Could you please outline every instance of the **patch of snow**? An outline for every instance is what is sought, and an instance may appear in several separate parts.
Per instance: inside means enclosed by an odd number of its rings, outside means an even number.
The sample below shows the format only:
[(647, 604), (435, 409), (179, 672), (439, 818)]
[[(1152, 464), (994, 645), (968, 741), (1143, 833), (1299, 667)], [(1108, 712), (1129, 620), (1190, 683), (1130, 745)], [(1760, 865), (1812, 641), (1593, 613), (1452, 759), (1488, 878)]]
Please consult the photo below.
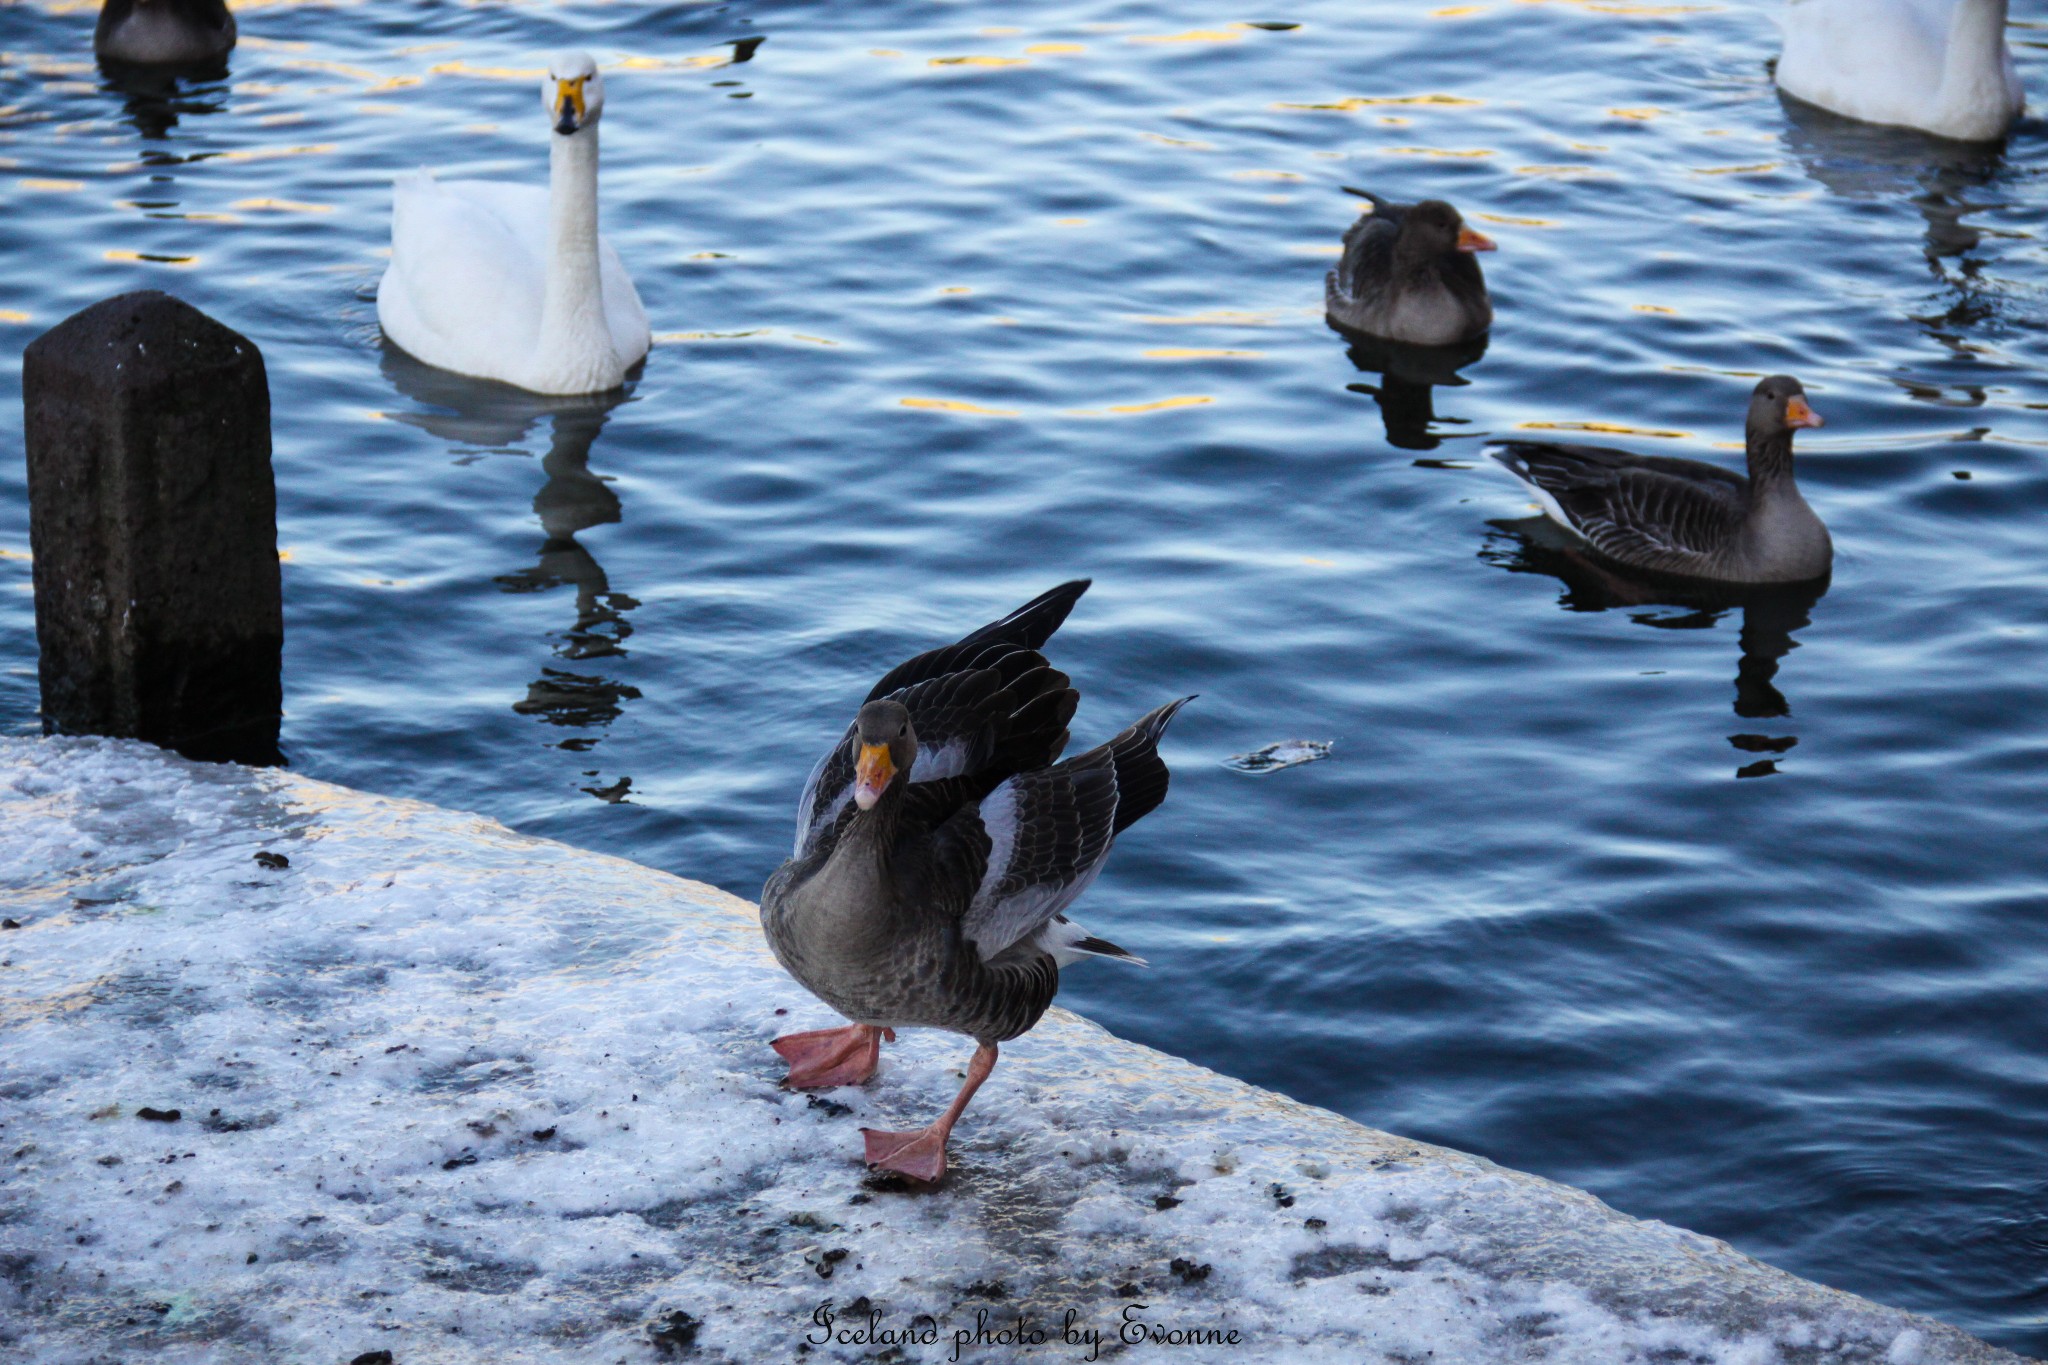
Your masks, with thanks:
[(122, 741), (0, 739), (0, 913), (23, 927), (0, 931), (0, 1341), (9, 1357), (52, 1365), (144, 1357), (157, 1362), (335, 1362), (386, 1349), (402, 1364), (796, 1359), (978, 1361), (1090, 1359), (1529, 1362), (2016, 1361), (1948, 1326), (1800, 1281), (1705, 1237), (1619, 1215), (1589, 1195), (1452, 1151), (1385, 1135), (1137, 1046), (1059, 1010), (1012, 1046), (957, 1132), (950, 1182), (935, 1194), (895, 1191), (866, 1176), (858, 1128), (928, 1122), (952, 1095), (972, 1044), (950, 1035), (904, 1033), (871, 1086), (812, 1096), (782, 1092), (770, 1036), (835, 1022), (771, 962), (747, 902), (648, 868), (512, 833), (492, 821), (271, 772), (199, 765)]

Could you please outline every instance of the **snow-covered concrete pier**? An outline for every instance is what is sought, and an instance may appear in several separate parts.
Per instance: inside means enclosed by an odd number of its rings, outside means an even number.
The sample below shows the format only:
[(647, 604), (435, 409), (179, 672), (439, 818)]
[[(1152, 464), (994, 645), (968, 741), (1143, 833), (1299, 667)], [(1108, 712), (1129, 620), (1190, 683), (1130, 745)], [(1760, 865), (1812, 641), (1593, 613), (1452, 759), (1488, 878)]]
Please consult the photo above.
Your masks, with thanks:
[(292, 1362), (635, 1362), (656, 1360), (1578, 1362), (1982, 1362), (2018, 1360), (1951, 1327), (1804, 1282), (1699, 1235), (1621, 1215), (1584, 1193), (1462, 1154), (1389, 1136), (1123, 1041), (1058, 1010), (1014, 1046), (955, 1138), (955, 1172), (939, 1192), (893, 1190), (864, 1172), (858, 1127), (921, 1123), (953, 1093), (967, 1048), (950, 1036), (905, 1036), (871, 1087), (812, 1097), (782, 1092), (769, 1036), (831, 1021), (768, 957), (748, 903), (635, 864), (518, 835), (488, 820), (266, 771), (195, 765), (132, 742), (0, 739), (0, 917), (0, 1020), (0, 1356), (29, 1361)]

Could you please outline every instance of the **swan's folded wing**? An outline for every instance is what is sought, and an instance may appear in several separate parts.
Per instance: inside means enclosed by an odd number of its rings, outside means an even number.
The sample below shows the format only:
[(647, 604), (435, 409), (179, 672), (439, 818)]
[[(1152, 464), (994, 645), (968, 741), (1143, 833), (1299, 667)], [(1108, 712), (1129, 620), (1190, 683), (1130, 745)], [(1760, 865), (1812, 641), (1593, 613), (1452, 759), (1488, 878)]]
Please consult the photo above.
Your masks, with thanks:
[(600, 283), (608, 329), (614, 349), (629, 368), (645, 357), (651, 345), (651, 332), (646, 311), (631, 278), (610, 242), (600, 238)]
[(391, 263), (379, 287), (378, 318), (390, 340), (423, 361), (469, 374), (494, 375), (500, 368), (494, 345), (504, 338), (537, 336), (543, 294), (545, 241), (546, 192), (532, 187), (473, 181), (440, 182), (424, 173), (395, 181)]

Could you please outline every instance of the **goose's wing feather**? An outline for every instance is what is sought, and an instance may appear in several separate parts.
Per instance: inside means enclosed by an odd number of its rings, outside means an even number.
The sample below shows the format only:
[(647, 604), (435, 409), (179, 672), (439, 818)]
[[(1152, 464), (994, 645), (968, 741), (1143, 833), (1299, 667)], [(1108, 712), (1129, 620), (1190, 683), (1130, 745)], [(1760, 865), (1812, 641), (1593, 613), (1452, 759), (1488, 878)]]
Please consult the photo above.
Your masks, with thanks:
[(1067, 582), (1037, 597), (998, 620), (981, 627), (954, 644), (921, 653), (893, 669), (877, 683), (866, 699), (870, 701), (889, 696), (908, 685), (968, 667), (994, 644), (1037, 651), (1051, 638), (1091, 583), (1086, 579)]
[[(965, 800), (976, 799), (1014, 772), (1051, 763), (1063, 748), (1079, 696), (1064, 673), (1050, 667), (1035, 651), (992, 645), (988, 665), (929, 678), (890, 694), (905, 705), (921, 745), (908, 779), (912, 792), (957, 779), (962, 785), (937, 787), (925, 796), (926, 803), (957, 790), (945, 815)], [(795, 856), (802, 857), (836, 835), (837, 826), (850, 808), (857, 759), (853, 725), (815, 766), (800, 799)], [(937, 824), (942, 815), (925, 817), (927, 826)]]
[(480, 181), (440, 181), (424, 172), (399, 177), (394, 186), (391, 263), (378, 287), (379, 322), (391, 340), (416, 357), (443, 368), (490, 376), (496, 371), (503, 337), (538, 336), (546, 255), (547, 190), (539, 187)]
[(1339, 264), (1332, 273), (1331, 282), (1338, 294), (1360, 303), (1371, 303), (1384, 291), (1392, 273), (1392, 250), (1408, 205), (1393, 203), (1367, 191), (1348, 190), (1372, 203), (1374, 212), (1358, 217), (1346, 230)]
[(977, 802), (964, 805), (932, 834), (924, 904), (958, 908), (963, 937), (973, 941), (983, 961), (991, 961), (1019, 945), (1054, 953), (1129, 956), (1105, 941), (1095, 940), (1062, 918), (1062, 913), (1097, 877), (1116, 835), (1163, 801), (1169, 776), (1157, 753), (1158, 739), (1186, 698), (1158, 708), (1108, 742), (1054, 766), (1015, 774)]
[(1741, 526), (1746, 513), (1747, 481), (1742, 476), (1702, 462), (1647, 456), (1599, 447), (1513, 441), (1492, 449), (1495, 458), (1544, 498), (1547, 512), (1612, 559), (1651, 565), (1709, 555), (1724, 548)]
[[(985, 794), (1012, 773), (1051, 764), (1064, 748), (1078, 696), (1066, 675), (1051, 667), (1037, 650), (1053, 634), (1087, 586), (1086, 580), (1062, 585), (954, 644), (916, 656), (887, 674), (867, 700), (890, 697), (905, 705), (920, 743), (918, 757), (908, 778), (913, 789), (946, 779), (972, 777), (944, 813)], [(799, 802), (795, 856), (800, 858), (828, 844), (850, 807), (856, 757), (852, 725), (814, 767)]]

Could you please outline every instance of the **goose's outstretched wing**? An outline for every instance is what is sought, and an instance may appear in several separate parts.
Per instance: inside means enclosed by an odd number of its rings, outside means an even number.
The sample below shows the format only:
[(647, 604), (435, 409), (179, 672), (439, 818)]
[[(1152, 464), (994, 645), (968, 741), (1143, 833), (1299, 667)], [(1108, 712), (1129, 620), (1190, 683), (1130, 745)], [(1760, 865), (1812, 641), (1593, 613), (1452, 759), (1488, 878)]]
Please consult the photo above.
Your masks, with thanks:
[[(978, 781), (961, 787), (955, 802), (980, 797), (1014, 772), (1051, 763), (1063, 749), (1078, 697), (1066, 675), (1051, 667), (1037, 649), (1055, 632), (1089, 584), (1085, 579), (1061, 585), (952, 645), (918, 655), (886, 674), (867, 699), (892, 697), (906, 705), (919, 741), (919, 754), (908, 778), (913, 787), (951, 778), (976, 777)], [(813, 769), (799, 802), (794, 856), (800, 858), (827, 845), (849, 807), (856, 772), (852, 724)]]
[(1740, 475), (1701, 462), (1637, 455), (1607, 448), (1530, 442), (1507, 442), (1489, 449), (1492, 455), (1541, 497), (1548, 513), (1610, 559), (1647, 568), (1681, 572), (1725, 550), (1739, 532), (1747, 512), (1747, 480)]
[(1014, 951), (1044, 951), (1066, 959), (1088, 954), (1128, 958), (1132, 955), (1066, 921), (1062, 913), (1097, 877), (1116, 836), (1164, 800), (1169, 778), (1156, 744), (1187, 697), (1156, 709), (1108, 742), (1051, 767), (1016, 773), (977, 801), (962, 806), (933, 832), (922, 892), (927, 904), (957, 906), (964, 938), (973, 941), (983, 962), (992, 962)]

